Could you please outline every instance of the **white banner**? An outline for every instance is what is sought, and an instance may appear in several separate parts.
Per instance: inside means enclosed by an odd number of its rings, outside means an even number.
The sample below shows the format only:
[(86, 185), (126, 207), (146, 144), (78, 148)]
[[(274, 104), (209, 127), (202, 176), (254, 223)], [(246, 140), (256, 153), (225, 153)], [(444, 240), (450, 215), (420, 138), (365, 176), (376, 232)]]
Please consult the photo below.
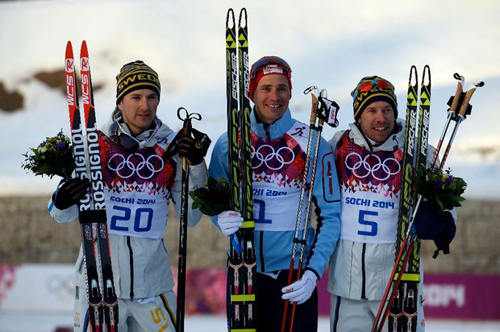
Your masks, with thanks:
[(26, 264), (22, 265), (0, 265), (0, 311), (37, 311), (65, 313), (73, 313), (73, 308), (74, 288), (72, 283), (74, 272), (74, 265), (69, 264), (65, 265), (57, 264)]

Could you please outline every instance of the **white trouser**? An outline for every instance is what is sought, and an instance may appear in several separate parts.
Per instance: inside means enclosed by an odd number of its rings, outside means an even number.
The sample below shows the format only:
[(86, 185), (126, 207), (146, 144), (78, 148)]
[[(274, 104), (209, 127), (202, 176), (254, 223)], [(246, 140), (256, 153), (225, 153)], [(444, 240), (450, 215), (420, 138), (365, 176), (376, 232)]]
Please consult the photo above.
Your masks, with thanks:
[[(172, 290), (168, 292), (147, 300), (139, 300), (118, 299), (119, 317), (118, 331), (123, 332), (157, 332), (175, 332), (176, 297)], [(77, 286), (75, 300), (74, 332), (85, 332), (90, 331), (90, 327), (85, 331), (82, 330), (89, 325), (88, 320), (88, 303), (85, 289), (78, 288)]]
[[(362, 332), (371, 331), (372, 327), (380, 305), (381, 301), (356, 300), (338, 297), (334, 295), (330, 295), (330, 332), (341, 332), (345, 331), (354, 332)], [(418, 319), (417, 332), (425, 332), (425, 323), (422, 302), (418, 301), (419, 305), (417, 311)], [(387, 320), (382, 331), (388, 331)]]

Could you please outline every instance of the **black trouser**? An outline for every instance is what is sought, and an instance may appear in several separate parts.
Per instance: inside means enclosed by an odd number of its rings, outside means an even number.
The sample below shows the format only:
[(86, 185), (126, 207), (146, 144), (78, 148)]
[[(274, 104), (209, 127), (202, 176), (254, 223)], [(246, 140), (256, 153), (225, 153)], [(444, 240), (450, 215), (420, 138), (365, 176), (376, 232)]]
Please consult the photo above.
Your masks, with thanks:
[[(288, 270), (280, 272), (277, 279), (257, 272), (255, 289), (256, 295), (256, 314), (257, 332), (280, 332), (285, 301), (281, 299), (282, 294), (281, 289), (288, 285)], [(318, 298), (317, 289), (315, 289), (311, 297), (304, 303), (296, 306), (294, 321), (294, 332), (316, 332), (318, 324)], [(292, 309), (291, 303), (289, 303), (287, 313), (287, 320), (286, 331), (289, 332), (289, 325)], [(295, 269), (294, 276), (298, 272)], [(227, 306), (230, 303), (228, 298)]]
[[(281, 299), (282, 293), (282, 288), (288, 285), (288, 270), (279, 272), (277, 280), (265, 274), (257, 273), (256, 283), (257, 329), (258, 332), (268, 332), (281, 331), (281, 327), (285, 302)], [(304, 303), (296, 306), (294, 321), (294, 332), (313, 332), (317, 331), (318, 319), (318, 296), (316, 288), (310, 298)], [(289, 331), (289, 324), (293, 305), (289, 303), (287, 313), (287, 320), (286, 331)], [(298, 271), (294, 271), (295, 276)]]

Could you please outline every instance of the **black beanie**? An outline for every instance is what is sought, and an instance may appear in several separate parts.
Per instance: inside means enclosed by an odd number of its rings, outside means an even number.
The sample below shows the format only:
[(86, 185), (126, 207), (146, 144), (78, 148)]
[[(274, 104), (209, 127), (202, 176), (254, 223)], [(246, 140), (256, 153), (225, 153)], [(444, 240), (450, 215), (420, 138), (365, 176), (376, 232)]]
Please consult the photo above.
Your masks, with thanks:
[(395, 119), (398, 116), (397, 103), (394, 86), (390, 82), (379, 76), (367, 76), (362, 78), (356, 87), (351, 93), (353, 97), (354, 120), (357, 122), (365, 108), (372, 103), (378, 101), (385, 101), (391, 105), (395, 113)]
[(136, 60), (135, 62), (131, 62), (126, 64), (121, 68), (120, 73), (116, 76), (117, 83), (116, 104), (118, 104), (123, 97), (125, 95), (135, 90), (142, 89), (149, 89), (153, 91), (158, 95), (158, 100), (160, 97), (160, 92), (161, 88), (158, 74), (150, 67), (140, 60)]

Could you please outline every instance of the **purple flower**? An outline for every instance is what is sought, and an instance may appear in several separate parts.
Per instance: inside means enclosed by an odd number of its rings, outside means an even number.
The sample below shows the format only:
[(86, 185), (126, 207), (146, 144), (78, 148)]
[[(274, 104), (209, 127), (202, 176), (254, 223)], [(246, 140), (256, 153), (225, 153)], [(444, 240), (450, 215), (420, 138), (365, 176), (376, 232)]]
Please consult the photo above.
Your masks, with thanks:
[(442, 182), (440, 178), (436, 178), (434, 182), (433, 183), (433, 187), (435, 190), (439, 190), (441, 188), (442, 184)]
[(47, 143), (48, 142), (44, 141), (38, 145), (40, 146), (38, 147), (44, 147)]
[(55, 146), (55, 148), (60, 150), (65, 149), (65, 145), (67, 145), (63, 142), (58, 142)]
[(451, 176), (451, 175), (447, 177), (445, 181), (446, 185), (448, 185), (452, 183), (454, 179), (453, 176)]

